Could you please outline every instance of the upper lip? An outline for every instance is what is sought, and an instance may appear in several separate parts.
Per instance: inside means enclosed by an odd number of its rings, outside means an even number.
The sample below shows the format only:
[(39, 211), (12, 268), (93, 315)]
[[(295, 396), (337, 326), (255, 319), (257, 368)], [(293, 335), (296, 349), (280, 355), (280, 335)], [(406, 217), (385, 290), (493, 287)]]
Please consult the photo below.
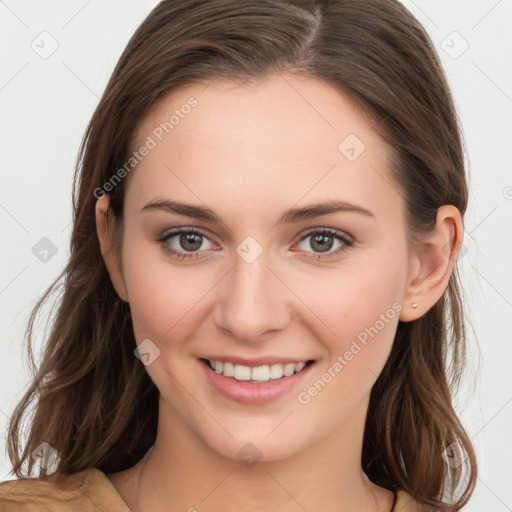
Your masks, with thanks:
[(247, 358), (231, 356), (213, 355), (208, 355), (200, 358), (213, 361), (230, 362), (232, 363), (251, 367), (278, 364), (295, 363), (306, 362), (314, 359), (311, 358), (281, 357), (274, 356), (270, 356), (254, 358)]

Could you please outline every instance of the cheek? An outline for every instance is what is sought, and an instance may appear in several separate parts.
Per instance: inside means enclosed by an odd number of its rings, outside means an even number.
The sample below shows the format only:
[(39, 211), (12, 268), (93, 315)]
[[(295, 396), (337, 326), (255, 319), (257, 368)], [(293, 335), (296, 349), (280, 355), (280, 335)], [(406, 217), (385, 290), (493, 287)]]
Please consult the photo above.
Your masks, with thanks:
[(146, 254), (134, 251), (126, 258), (124, 270), (127, 287), (129, 292), (131, 313), (136, 340), (139, 342), (143, 339), (148, 338), (158, 345), (168, 344), (169, 340), (185, 338), (192, 333), (197, 324), (194, 320), (194, 313), (197, 309), (201, 301), (213, 284), (208, 285), (207, 273), (187, 267), (180, 269), (165, 261), (165, 256), (157, 259), (148, 264)]
[(394, 320), (396, 310), (391, 306), (401, 298), (401, 271), (397, 263), (382, 261), (359, 266), (351, 265), (347, 268), (331, 270), (327, 268), (325, 273), (313, 272), (301, 275), (299, 279), (288, 276), (288, 282), (294, 282), (293, 291), (311, 313), (311, 319), (316, 318), (320, 327), (317, 333), (320, 338), (336, 345), (344, 340), (355, 337), (367, 327), (372, 326), (384, 315), (388, 314), (385, 320)]
[(358, 408), (364, 407), (374, 384), (382, 370), (391, 351), (397, 326), (401, 304), (384, 293), (380, 295), (373, 294), (369, 297), (362, 291), (351, 294), (348, 288), (338, 295), (336, 308), (332, 302), (326, 303), (322, 313), (322, 319), (334, 330), (335, 336), (323, 329), (323, 336), (317, 338), (325, 348), (326, 356), (312, 379), (301, 386), (296, 397), (298, 403), (305, 406), (311, 418), (316, 416), (322, 417), (328, 409), (332, 426), (348, 420)]
[(348, 268), (332, 272), (332, 277), (323, 279), (318, 273), (308, 275), (297, 281), (296, 294), (305, 298), (304, 302), (313, 315), (309, 327), (314, 330), (315, 337), (323, 346), (327, 355), (322, 363), (322, 371), (327, 371), (326, 381), (339, 383), (329, 387), (336, 388), (342, 395), (356, 398), (370, 389), (382, 369), (391, 350), (399, 318), (403, 267), (399, 261), (387, 259), (381, 255), (363, 265), (352, 265)]

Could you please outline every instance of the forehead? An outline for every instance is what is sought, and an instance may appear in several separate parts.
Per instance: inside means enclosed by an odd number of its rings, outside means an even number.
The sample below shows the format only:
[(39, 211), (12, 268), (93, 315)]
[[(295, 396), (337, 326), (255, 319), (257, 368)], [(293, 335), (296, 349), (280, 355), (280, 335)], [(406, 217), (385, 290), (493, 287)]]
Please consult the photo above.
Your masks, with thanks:
[[(248, 156), (259, 148), (261, 154), (276, 152), (283, 156), (288, 149), (292, 155), (306, 153), (319, 157), (312, 149), (325, 149), (338, 152), (338, 145), (342, 138), (351, 133), (369, 142), (377, 140), (377, 136), (370, 130), (371, 122), (363, 111), (355, 106), (350, 100), (326, 83), (307, 77), (283, 74), (270, 76), (265, 80), (239, 85), (225, 79), (193, 84), (178, 88), (169, 93), (152, 108), (137, 130), (137, 143), (142, 143), (147, 135), (153, 133), (158, 139), (172, 133), (172, 143), (176, 145), (193, 136), (197, 141), (219, 143), (225, 141), (226, 135), (233, 144), (247, 142), (247, 136), (251, 137), (253, 150)], [(296, 147), (295, 143), (300, 140), (308, 140), (308, 147)], [(268, 137), (276, 130), (281, 130), (276, 137)], [(159, 125), (171, 122), (167, 127), (167, 131)], [(235, 156), (235, 151), (230, 151), (231, 156)], [(193, 101), (194, 107), (188, 105)]]
[(151, 138), (154, 146), (137, 166), (126, 194), (139, 205), (167, 192), (177, 200), (190, 201), (198, 198), (215, 206), (223, 207), (223, 199), (240, 200), (246, 207), (264, 200), (267, 205), (291, 206), (301, 200), (311, 202), (323, 199), (335, 198), (370, 203), (376, 202), (393, 204), (397, 199), (397, 193), (389, 180), (386, 165), (389, 148), (372, 129), (372, 122), (354, 103), (327, 84), (313, 79), (284, 74), (271, 77), (264, 81), (246, 85), (221, 80), (184, 86), (169, 93), (150, 111), (137, 130), (135, 150)]

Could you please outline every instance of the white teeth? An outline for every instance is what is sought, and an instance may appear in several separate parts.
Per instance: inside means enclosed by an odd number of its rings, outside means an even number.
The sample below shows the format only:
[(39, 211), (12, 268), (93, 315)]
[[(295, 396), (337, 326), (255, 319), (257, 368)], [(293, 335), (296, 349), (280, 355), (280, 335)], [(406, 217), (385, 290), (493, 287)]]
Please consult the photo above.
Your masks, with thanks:
[(234, 375), (234, 366), (233, 364), (229, 362), (221, 363), (221, 365), (223, 365), (222, 369), (222, 373), (227, 377), (233, 377)]
[(283, 377), (284, 372), (283, 365), (281, 364), (274, 364), (270, 366), (270, 378), (274, 379), (278, 379), (282, 377)]
[(236, 380), (245, 381), (251, 380), (251, 368), (246, 366), (235, 364), (234, 371), (234, 377)]
[(270, 378), (270, 371), (269, 366), (259, 366), (257, 367), (253, 367), (251, 370), (251, 380), (264, 381), (268, 381)]
[(287, 377), (292, 375), (295, 371), (295, 364), (293, 363), (289, 363), (284, 366), (284, 375), (287, 376)]
[(299, 362), (301, 363), (297, 363), (295, 367), (295, 372), (299, 372), (300, 371), (305, 367), (306, 363), (304, 362)]
[(208, 360), (215, 372), (239, 381), (248, 381), (265, 382), (282, 378), (283, 376), (287, 377), (299, 372), (306, 366), (306, 362), (267, 365), (252, 367), (227, 362)]

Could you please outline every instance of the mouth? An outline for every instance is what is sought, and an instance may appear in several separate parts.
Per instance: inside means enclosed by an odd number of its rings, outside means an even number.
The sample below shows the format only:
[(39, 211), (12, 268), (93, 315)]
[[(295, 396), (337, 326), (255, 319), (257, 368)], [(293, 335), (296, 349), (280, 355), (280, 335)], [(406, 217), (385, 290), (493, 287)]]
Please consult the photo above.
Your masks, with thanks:
[(198, 358), (202, 370), (211, 389), (224, 397), (237, 402), (245, 404), (260, 405), (275, 400), (291, 391), (311, 373), (316, 364), (316, 360), (294, 361), (253, 366), (239, 364), (231, 361), (222, 361), (214, 359)]
[(296, 373), (300, 373), (307, 366), (313, 364), (314, 360), (301, 361), (297, 363), (292, 362), (286, 363), (276, 363), (269, 365), (248, 366), (234, 363), (227, 361), (219, 361), (207, 359), (201, 359), (211, 369), (217, 373), (240, 382), (259, 383), (271, 382), (291, 376)]

